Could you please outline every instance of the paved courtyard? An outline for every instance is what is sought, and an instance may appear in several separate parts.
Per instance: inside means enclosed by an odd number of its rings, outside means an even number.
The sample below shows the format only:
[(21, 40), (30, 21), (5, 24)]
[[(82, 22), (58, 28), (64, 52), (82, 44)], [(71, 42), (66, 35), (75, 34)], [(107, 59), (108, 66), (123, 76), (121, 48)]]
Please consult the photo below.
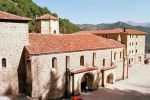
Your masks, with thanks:
[(81, 96), (83, 100), (150, 100), (150, 65), (136, 65), (129, 68), (129, 78), (125, 80), (117, 82), (114, 84), (110, 84), (105, 87), (107, 88), (100, 88), (99, 90), (86, 93), (87, 94), (82, 94)]

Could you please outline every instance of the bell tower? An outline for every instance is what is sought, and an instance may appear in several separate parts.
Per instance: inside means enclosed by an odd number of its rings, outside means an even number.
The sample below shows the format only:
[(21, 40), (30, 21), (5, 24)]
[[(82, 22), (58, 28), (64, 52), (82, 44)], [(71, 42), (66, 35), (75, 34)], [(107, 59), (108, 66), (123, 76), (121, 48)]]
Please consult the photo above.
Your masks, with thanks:
[(40, 17), (36, 18), (36, 33), (45, 34), (59, 34), (59, 18), (53, 16), (49, 14), (46, 14)]

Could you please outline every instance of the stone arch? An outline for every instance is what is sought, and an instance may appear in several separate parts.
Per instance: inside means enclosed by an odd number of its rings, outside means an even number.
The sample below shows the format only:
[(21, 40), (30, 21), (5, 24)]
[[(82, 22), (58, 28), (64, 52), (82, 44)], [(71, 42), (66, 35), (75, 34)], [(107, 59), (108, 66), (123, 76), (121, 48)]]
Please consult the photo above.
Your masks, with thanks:
[(86, 90), (93, 90), (94, 76), (92, 73), (86, 73), (82, 75), (81, 76), (79, 79), (79, 86), (80, 90), (79, 88), (80, 92), (83, 92), (81, 91), (85, 89)]
[(107, 77), (106, 79), (106, 83), (108, 83), (113, 84), (114, 76), (111, 72)]

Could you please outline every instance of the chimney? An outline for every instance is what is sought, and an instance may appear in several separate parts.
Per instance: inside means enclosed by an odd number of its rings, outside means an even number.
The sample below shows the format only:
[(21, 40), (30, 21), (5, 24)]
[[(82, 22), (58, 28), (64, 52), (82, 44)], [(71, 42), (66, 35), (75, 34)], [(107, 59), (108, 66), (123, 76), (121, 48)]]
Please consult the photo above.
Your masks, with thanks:
[(126, 32), (126, 28), (123, 28), (123, 32)]

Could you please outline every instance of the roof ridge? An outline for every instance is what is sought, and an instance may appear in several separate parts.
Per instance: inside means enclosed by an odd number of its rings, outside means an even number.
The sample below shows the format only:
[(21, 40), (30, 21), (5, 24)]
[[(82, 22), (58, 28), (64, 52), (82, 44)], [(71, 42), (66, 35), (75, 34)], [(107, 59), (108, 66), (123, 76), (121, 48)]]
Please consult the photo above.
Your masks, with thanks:
[(7, 20), (21, 20), (30, 21), (31, 19), (26, 17), (17, 15), (3, 11), (0, 11), (0, 19)]

